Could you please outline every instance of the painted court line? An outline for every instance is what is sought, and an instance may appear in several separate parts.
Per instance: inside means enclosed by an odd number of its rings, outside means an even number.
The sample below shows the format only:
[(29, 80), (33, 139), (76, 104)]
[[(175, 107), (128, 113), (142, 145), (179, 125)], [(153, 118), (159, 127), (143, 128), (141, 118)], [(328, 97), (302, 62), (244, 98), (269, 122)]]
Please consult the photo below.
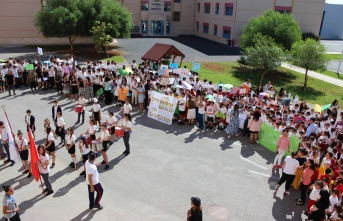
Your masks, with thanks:
[(268, 170), (268, 168), (262, 166), (250, 160), (243, 157), (244, 156), (239, 156), (240, 158), (241, 159), (258, 167), (262, 169)]
[(270, 177), (270, 175), (262, 173), (256, 171), (248, 170), (248, 172), (256, 174), (267, 177)]

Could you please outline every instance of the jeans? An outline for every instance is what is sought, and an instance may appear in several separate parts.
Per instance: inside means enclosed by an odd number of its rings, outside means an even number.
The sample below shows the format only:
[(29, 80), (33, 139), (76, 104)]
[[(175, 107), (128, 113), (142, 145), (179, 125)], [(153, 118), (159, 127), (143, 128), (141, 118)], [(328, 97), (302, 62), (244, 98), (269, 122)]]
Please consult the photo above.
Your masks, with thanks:
[(51, 182), (49, 177), (49, 173), (44, 173), (46, 174), (41, 173), (41, 175), (44, 181), (44, 183), (47, 189), (48, 188), (50, 190), (52, 190), (52, 187)]
[(200, 130), (204, 130), (205, 128), (204, 127), (204, 123), (203, 114), (198, 113), (197, 115), (197, 119), (199, 123), (199, 126)]
[(130, 153), (130, 146), (129, 142), (130, 136), (130, 132), (129, 131), (125, 131), (124, 133), (124, 137), (123, 138), (126, 149), (127, 150), (125, 151)]
[[(100, 183), (93, 185), (94, 189), (94, 191), (92, 192), (90, 192), (90, 185), (88, 185), (89, 202), (89, 208), (98, 207), (100, 206), (100, 201), (103, 195), (104, 190), (103, 189)], [(94, 200), (94, 192), (97, 192), (97, 195), (95, 201)], [(88, 180), (88, 177), (87, 178)]]
[(274, 165), (281, 165), (281, 162), (284, 155), (286, 151), (287, 150), (282, 150), (278, 149), (278, 153), (275, 158), (274, 161)]
[(278, 183), (280, 186), (285, 182), (286, 182), (285, 186), (285, 190), (288, 191), (293, 181), (294, 181), (295, 175), (293, 175), (287, 174), (283, 172), (281, 177)]
[(7, 142), (6, 143), (2, 143), (3, 148), (4, 148), (7, 155), (7, 159), (10, 160), (11, 160), (10, 156), (9, 145)]
[(84, 121), (85, 111), (83, 110), (82, 112), (78, 113), (78, 120), (77, 120), (79, 123), (80, 119), (81, 114), (82, 116), (82, 123), (84, 123)]
[(11, 97), (11, 90), (13, 90), (14, 95), (16, 95), (15, 90), (15, 89), (14, 85), (8, 85), (9, 96), (10, 95)]

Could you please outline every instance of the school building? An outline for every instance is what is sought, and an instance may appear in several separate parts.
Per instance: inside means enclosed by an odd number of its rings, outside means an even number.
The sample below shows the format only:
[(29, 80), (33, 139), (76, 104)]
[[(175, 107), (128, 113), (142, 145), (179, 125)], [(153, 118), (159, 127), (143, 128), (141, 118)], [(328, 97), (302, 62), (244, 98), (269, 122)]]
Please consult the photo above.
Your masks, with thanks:
[[(325, 4), (325, 0), (121, 0), (126, 7), (132, 12), (133, 19), (135, 27), (132, 33), (137, 33), (148, 36), (165, 35), (185, 35), (192, 34), (226, 44), (228, 39), (235, 39), (238, 44), (243, 25), (247, 23), (250, 18), (260, 15), (265, 10), (272, 9), (282, 13), (289, 12), (297, 19), (303, 32), (313, 32), (318, 35), (319, 33)], [(65, 39), (48, 39), (39, 34), (32, 22), (37, 11), (42, 9), (46, 4), (46, 0), (0, 0), (0, 43), (14, 44), (61, 43), (68, 41)], [(89, 41), (89, 39), (80, 39), (79, 37), (78, 42)]]

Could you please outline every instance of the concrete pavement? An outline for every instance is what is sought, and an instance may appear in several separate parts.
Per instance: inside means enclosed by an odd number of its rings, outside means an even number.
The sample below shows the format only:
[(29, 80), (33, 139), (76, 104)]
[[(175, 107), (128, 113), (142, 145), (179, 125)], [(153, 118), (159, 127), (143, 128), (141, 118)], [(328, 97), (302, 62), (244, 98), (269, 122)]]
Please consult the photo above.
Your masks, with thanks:
[[(60, 147), (57, 151), (56, 167), (51, 170), (51, 179), (55, 193), (46, 197), (42, 196), (39, 183), (21, 174), (22, 170), (20, 162), (12, 166), (0, 164), (0, 183), (13, 185), (22, 220), (78, 221), (83, 220), (108, 221), (179, 221), (186, 220), (186, 213), (190, 206), (190, 197), (197, 196), (202, 200), (204, 221), (216, 221), (222, 211), (230, 213), (221, 220), (233, 221), (250, 220), (297, 220), (305, 220), (302, 209), (306, 208), (295, 206), (295, 199), (300, 197), (300, 191), (292, 191), (290, 196), (282, 197), (282, 189), (273, 197), (273, 190), (281, 174), (281, 170), (276, 172), (272, 170), (272, 164), (275, 154), (258, 144), (250, 145), (246, 137), (241, 136), (228, 139), (223, 131), (208, 131), (201, 133), (194, 127), (187, 125), (180, 126), (175, 123), (169, 126), (147, 118), (146, 113), (139, 114), (136, 107), (133, 112), (133, 131), (130, 138), (131, 154), (126, 157), (122, 156), (124, 145), (122, 139), (115, 142), (108, 151), (110, 169), (105, 171), (102, 166), (98, 167), (101, 183), (105, 191), (101, 203), (104, 207), (102, 211), (88, 210), (87, 186), (84, 178), (79, 176), (82, 166), (76, 171), (68, 167), (71, 159), (65, 148)], [(87, 122), (83, 125), (74, 125), (77, 116), (73, 109), (74, 103), (64, 99), (54, 91), (39, 91), (33, 95), (26, 87), (17, 91), (17, 96), (8, 97), (8, 93), (0, 94), (0, 104), (5, 106), (14, 132), (22, 130), (26, 138), (24, 118), (26, 109), (30, 108), (36, 119), (37, 133), (37, 143), (42, 144), (44, 137), (43, 120), (51, 117), (51, 107), (54, 99), (58, 98), (67, 126), (74, 127), (76, 138), (87, 129)], [(108, 109), (118, 113), (120, 107), (106, 106), (102, 108), (102, 119), (105, 120)], [(86, 119), (90, 116), (90, 107), (86, 107)], [(0, 120), (4, 120), (4, 114), (0, 110)], [(80, 159), (80, 153), (76, 152), (77, 158)], [(97, 162), (103, 161), (100, 156)], [(225, 208), (227, 210), (211, 210)]]

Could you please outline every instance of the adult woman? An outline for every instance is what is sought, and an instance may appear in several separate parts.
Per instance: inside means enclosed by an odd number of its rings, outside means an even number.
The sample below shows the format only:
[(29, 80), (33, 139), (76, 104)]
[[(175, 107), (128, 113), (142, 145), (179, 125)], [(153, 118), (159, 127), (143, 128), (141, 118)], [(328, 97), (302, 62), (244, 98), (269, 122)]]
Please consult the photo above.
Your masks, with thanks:
[[(5, 75), (0, 69), (0, 92), (4, 93), (5, 91)], [(32, 88), (31, 86), (31, 90), (32, 92)], [(5, 70), (7, 69), (2, 69)]]
[(306, 200), (306, 195), (307, 189), (311, 183), (311, 178), (315, 171), (314, 160), (312, 159), (308, 159), (305, 163), (305, 169), (303, 170), (300, 182), (301, 192), (301, 198), (297, 200), (297, 206), (304, 205)]
[(80, 152), (82, 155), (82, 161), (84, 164), (84, 171), (80, 173), (80, 176), (84, 175), (85, 179), (86, 177), (86, 171), (85, 164), (88, 159), (89, 154), (92, 152), (88, 145), (85, 137), (81, 137), (80, 141), (79, 142), (79, 146)]
[(98, 102), (98, 100), (99, 99), (95, 98), (93, 100), (94, 103), (92, 109), (92, 115), (95, 121), (95, 125), (98, 121), (99, 127), (98, 133), (99, 131), (100, 133), (101, 121), (101, 108)]
[(111, 81), (110, 76), (109, 78), (106, 74), (104, 81), (105, 82), (104, 85), (104, 91), (105, 101), (105, 105), (110, 105), (112, 103), (111, 88)]
[(300, 166), (296, 171), (294, 180), (292, 184), (293, 187), (296, 191), (299, 187), (299, 184), (302, 176), (303, 170), (305, 166), (306, 158), (307, 153), (308, 155), (308, 151), (304, 148), (300, 148), (298, 151), (298, 157), (297, 159), (299, 163), (299, 167)]
[(66, 74), (63, 78), (63, 90), (64, 98), (67, 98), (69, 93), (70, 93), (70, 83), (68, 79), (68, 77)]
[(332, 102), (331, 106), (331, 110), (332, 108), (336, 108), (338, 111), (339, 107), (338, 100), (336, 99)]
[(105, 122), (106, 126), (109, 131), (109, 133), (111, 137), (110, 136), (110, 141), (109, 145), (112, 145), (114, 141), (115, 130), (115, 126), (118, 121), (119, 120), (115, 117), (113, 112), (111, 111), (110, 110), (108, 114), (109, 116)]
[(31, 70), (30, 70), (28, 74), (27, 83), (28, 84), (30, 84), (31, 92), (35, 92), (36, 90), (36, 84), (37, 76), (35, 72)]
[(229, 139), (231, 135), (236, 134), (236, 136), (238, 136), (239, 122), (239, 114), (238, 109), (239, 105), (237, 104), (235, 104), (234, 108), (230, 113), (230, 123), (226, 129), (226, 133), (228, 133), (228, 137)]
[(20, 157), (24, 164), (24, 169), (23, 174), (29, 173), (27, 177), (31, 177), (31, 169), (28, 163), (29, 149), (28, 143), (26, 139), (24, 138), (22, 132), (19, 130), (17, 134), (17, 138), (15, 138), (15, 143), (20, 155)]
[(93, 99), (93, 94), (91, 82), (89, 77), (88, 76), (85, 78), (84, 85), (84, 96), (86, 100), (87, 98), (89, 104), (90, 101), (91, 102), (92, 97)]
[(42, 89), (43, 81), (43, 77), (42, 70), (40, 65), (38, 65), (35, 71), (36, 71), (37, 75), (37, 77), (38, 89)]
[(127, 113), (126, 112), (123, 116), (123, 120), (118, 123), (118, 127), (120, 127), (124, 132), (124, 136), (123, 138), (126, 149), (123, 153), (123, 154), (128, 155), (130, 154), (130, 146), (129, 142), (131, 130), (131, 115)]
[(74, 75), (72, 75), (72, 77), (70, 81), (71, 91), (71, 100), (75, 99), (73, 100), (75, 101), (77, 100), (78, 88), (78, 83), (76, 79), (76, 76)]
[[(57, 71), (55, 77), (54, 75), (54, 80), (58, 94), (60, 91), (62, 94), (62, 78), (61, 73)], [(53, 85), (50, 86), (53, 87)]]
[(39, 145), (37, 149), (39, 156), (39, 160), (37, 163), (39, 171), (44, 181), (44, 183), (46, 187), (43, 192), (44, 193), (46, 193), (46, 195), (49, 195), (53, 193), (55, 191), (53, 191), (49, 176), (50, 169), (49, 168), (49, 158), (45, 152), (44, 149), (43, 145)]
[(64, 146), (65, 142), (65, 124), (64, 120), (61, 115), (61, 112), (57, 112), (56, 117), (57, 115), (56, 129), (56, 133), (61, 139), (61, 143), (60, 141), (59, 145), (63, 144)]
[(106, 127), (106, 126), (105, 122), (101, 127), (101, 131), (100, 135), (97, 139), (96, 142), (103, 145), (101, 150), (103, 158), (103, 162), (102, 160), (101, 164), (106, 164), (105, 168), (103, 169), (107, 170), (109, 168), (108, 161), (108, 157), (106, 153), (106, 152), (108, 149), (108, 143), (110, 140), (110, 136), (108, 131)]
[(188, 210), (187, 215), (187, 221), (202, 221), (202, 211), (201, 202), (200, 198), (196, 197), (192, 197), (191, 200), (191, 208)]
[(262, 120), (261, 115), (259, 111), (255, 111), (253, 116), (249, 121), (248, 127), (250, 131), (250, 144), (255, 143), (256, 143), (257, 138), (259, 133), (261, 129)]
[(127, 92), (128, 90), (126, 84), (127, 83), (124, 83), (119, 86), (118, 94), (119, 92), (118, 97), (118, 102), (122, 105), (123, 105), (125, 101), (127, 96)]
[(325, 216), (325, 209), (327, 209), (329, 207), (330, 203), (329, 198), (329, 194), (327, 190), (323, 189), (321, 189), (319, 193), (320, 197), (316, 203), (310, 208), (311, 213), (309, 217), (309, 220), (317, 221), (321, 221)]
[(283, 88), (281, 88), (278, 94), (278, 98), (284, 98), (285, 96), (285, 89)]
[(277, 192), (280, 186), (285, 182), (286, 182), (285, 187), (284, 195), (290, 195), (290, 192), (288, 191), (294, 179), (297, 168), (300, 168), (299, 163), (296, 158), (298, 157), (298, 153), (299, 152), (295, 151), (291, 153), (291, 156), (287, 156), (284, 161), (283, 164), (283, 170), (282, 175), (276, 187), (275, 188), (275, 192)]
[(188, 97), (187, 105), (186, 105), (188, 109), (187, 113), (187, 117), (189, 125), (193, 125), (194, 118), (196, 118), (195, 101), (193, 97), (189, 94)]
[(145, 94), (145, 90), (142, 84), (143, 83), (138, 83), (137, 91), (138, 97), (139, 108), (140, 108), (139, 112), (143, 112), (144, 110), (144, 104)]
[[(132, 104), (135, 108), (138, 102), (138, 97), (139, 97), (137, 89), (138, 88), (138, 84), (137, 79), (134, 79), (131, 87), (132, 89)], [(143, 97), (143, 101), (144, 103), (144, 99)], [(144, 96), (144, 93), (143, 94)]]
[(56, 149), (55, 147), (54, 136), (52, 132), (51, 131), (51, 127), (45, 127), (46, 135), (47, 133), (47, 138), (45, 140), (44, 148), (46, 152), (52, 156), (52, 164), (51, 169), (53, 169), (55, 165), (55, 153)]
[[(96, 139), (96, 136), (95, 135), (97, 131), (97, 125), (96, 127), (95, 122), (92, 118), (89, 122), (89, 126), (86, 132), (81, 135), (84, 136), (90, 136), (90, 137), (92, 141)], [(90, 149), (92, 149), (92, 143), (88, 143), (90, 144)], [(95, 147), (95, 151), (96, 153), (96, 149)]]
[[(84, 93), (84, 83), (83, 79), (79, 77), (80, 78), (77, 78), (78, 91), (78, 95), (82, 93), (83, 95)], [(76, 98), (75, 100), (77, 100)]]
[(66, 143), (66, 149), (67, 149), (69, 154), (71, 155), (72, 161), (69, 166), (72, 168), (77, 169), (78, 165), (78, 161), (75, 154), (75, 137), (73, 128), (69, 127), (67, 130)]
[(18, 207), (14, 197), (13, 196), (14, 192), (14, 188), (11, 186), (7, 185), (3, 185), (2, 187), (5, 193), (3, 200), (3, 215), (5, 219), (5, 220), (14, 221), (19, 221), (21, 220), (18, 211), (19, 213), (19, 207)]

